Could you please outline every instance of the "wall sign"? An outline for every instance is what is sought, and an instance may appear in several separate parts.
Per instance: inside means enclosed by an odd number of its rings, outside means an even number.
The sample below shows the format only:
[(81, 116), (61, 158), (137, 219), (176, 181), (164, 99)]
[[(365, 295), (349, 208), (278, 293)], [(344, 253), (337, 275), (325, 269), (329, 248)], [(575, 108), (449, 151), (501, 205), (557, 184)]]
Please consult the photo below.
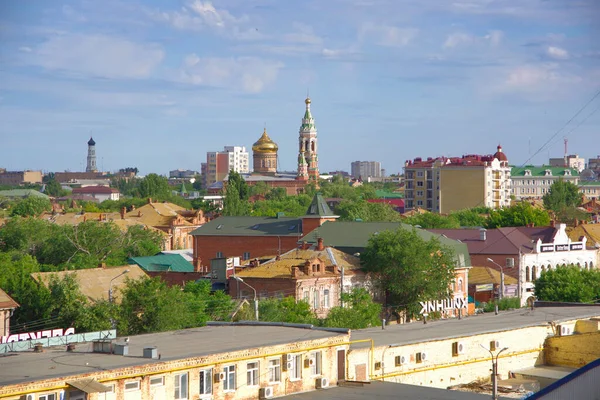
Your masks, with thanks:
[(41, 331), (16, 334), (6, 336), (2, 336), (0, 342), (1, 344), (7, 343), (39, 339), (44, 338), (57, 337), (71, 335), (75, 333), (75, 328), (70, 328), (64, 329), (60, 328), (60, 329), (45, 330)]
[(583, 243), (579, 242), (580, 243), (564, 244), (555, 244), (557, 245), (549, 244), (542, 244), (540, 247), (540, 252), (544, 253), (547, 252), (555, 252), (571, 251), (584, 250)]
[(575, 244), (571, 244), (570, 249), (571, 250), (583, 250), (583, 243), (577, 243)]
[(419, 302), (422, 308), (419, 314), (429, 313), (439, 311), (439, 312), (447, 310), (462, 309), (467, 308), (468, 303), (464, 297), (456, 297), (454, 298), (435, 301)]

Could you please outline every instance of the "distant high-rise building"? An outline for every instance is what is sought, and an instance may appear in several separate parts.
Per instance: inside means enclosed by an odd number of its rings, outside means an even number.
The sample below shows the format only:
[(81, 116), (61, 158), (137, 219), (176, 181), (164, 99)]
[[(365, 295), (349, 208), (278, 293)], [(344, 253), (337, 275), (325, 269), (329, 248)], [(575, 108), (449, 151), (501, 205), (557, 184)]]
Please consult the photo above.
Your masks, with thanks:
[(90, 137), (90, 139), (87, 144), (88, 144), (87, 164), (86, 171), (87, 172), (97, 172), (96, 154), (95, 149), (95, 144), (96, 144), (92, 137)]
[(232, 170), (239, 173), (249, 173), (249, 155), (244, 146), (225, 146), (223, 152), (207, 152), (206, 173), (206, 184), (209, 185), (224, 180), (228, 173)]
[(361, 178), (364, 180), (368, 180), (368, 178), (380, 178), (382, 175), (381, 163), (376, 161), (355, 161), (351, 163), (351, 173), (352, 177), (356, 179)]

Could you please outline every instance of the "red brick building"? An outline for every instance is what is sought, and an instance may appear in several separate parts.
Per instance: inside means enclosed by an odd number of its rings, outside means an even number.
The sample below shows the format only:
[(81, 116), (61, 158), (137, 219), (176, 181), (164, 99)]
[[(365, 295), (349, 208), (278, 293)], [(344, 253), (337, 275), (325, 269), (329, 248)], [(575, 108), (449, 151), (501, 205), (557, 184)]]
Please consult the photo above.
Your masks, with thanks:
[(193, 240), (193, 262), (196, 272), (210, 272), (210, 260), (214, 258), (233, 257), (238, 256), (245, 260), (267, 256), (273, 256), (280, 255), (296, 247), (299, 239), (328, 221), (332, 221), (337, 218), (328, 207), (321, 195), (317, 193), (303, 218), (282, 216), (270, 217), (260, 217), (244, 216), (240, 217), (228, 216), (222, 216), (207, 223), (192, 232)]

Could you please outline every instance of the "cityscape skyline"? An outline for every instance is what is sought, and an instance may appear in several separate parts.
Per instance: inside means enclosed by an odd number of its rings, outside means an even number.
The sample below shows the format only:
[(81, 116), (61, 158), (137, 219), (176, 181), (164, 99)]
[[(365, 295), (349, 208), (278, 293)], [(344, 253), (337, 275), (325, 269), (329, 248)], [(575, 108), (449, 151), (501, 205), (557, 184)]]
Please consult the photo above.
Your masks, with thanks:
[[(160, 0), (135, 3), (114, 0), (106, 7), (94, 3), (73, 1), (50, 5), (43, 1), (0, 5), (3, 34), (0, 76), (1, 167), (13, 170), (85, 171), (86, 143), (91, 134), (97, 143), (97, 169), (113, 171), (130, 166), (138, 167), (143, 175), (154, 171), (163, 175), (176, 168), (199, 170), (207, 151), (216, 151), (227, 145), (250, 147), (266, 126), (270, 137), (279, 144), (281, 170), (294, 170), (297, 157), (297, 137), (304, 107), (302, 103), (309, 89), (319, 136), (321, 172), (350, 168), (351, 161), (364, 159), (380, 161), (387, 174), (400, 173), (406, 160), (417, 157), (460, 156), (464, 154), (492, 154), (500, 142), (512, 165), (522, 165), (593, 96), (600, 83), (598, 28), (599, 7), (589, 0), (572, 7), (565, 1), (498, 1), (453, 3), (379, 0), (323, 3), (310, 1), (291, 6), (265, 0), (251, 4), (234, 0), (214, 2), (184, 1), (174, 4)], [(599, 152), (586, 143), (600, 132), (598, 97), (527, 164), (546, 164), (549, 158), (563, 156), (563, 135), (569, 138), (569, 152), (589, 159)]]

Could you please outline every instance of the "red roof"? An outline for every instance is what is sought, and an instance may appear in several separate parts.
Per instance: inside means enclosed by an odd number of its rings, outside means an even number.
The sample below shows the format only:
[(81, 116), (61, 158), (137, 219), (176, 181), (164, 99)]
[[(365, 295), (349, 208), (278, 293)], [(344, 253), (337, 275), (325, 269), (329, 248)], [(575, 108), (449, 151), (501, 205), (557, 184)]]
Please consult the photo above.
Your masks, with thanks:
[(383, 203), (392, 205), (394, 207), (399, 207), (404, 208), (405, 204), (403, 199), (396, 198), (394, 199), (386, 199), (380, 198), (382, 199), (371, 199), (367, 200), (368, 202), (373, 203)]
[(20, 306), (19, 305), (16, 301), (15, 301), (5, 292), (1, 289), (0, 290), (0, 309), (14, 309)]
[(117, 189), (104, 186), (90, 186), (86, 187), (76, 188), (71, 192), (74, 194), (105, 194), (120, 193)]

